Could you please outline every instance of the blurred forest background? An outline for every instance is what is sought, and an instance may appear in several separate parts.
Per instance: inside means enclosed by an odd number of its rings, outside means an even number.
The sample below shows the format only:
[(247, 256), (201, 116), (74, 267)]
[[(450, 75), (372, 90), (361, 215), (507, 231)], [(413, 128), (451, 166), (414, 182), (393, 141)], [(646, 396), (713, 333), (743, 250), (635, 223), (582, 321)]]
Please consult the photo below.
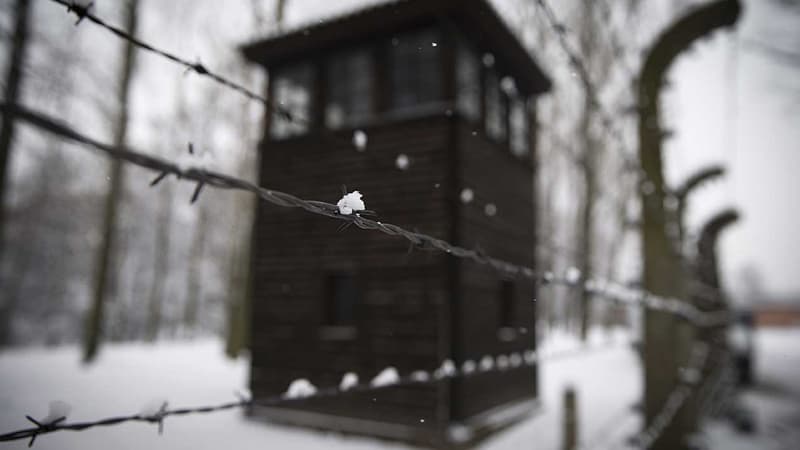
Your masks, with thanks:
[[(255, 200), (250, 195), (208, 189), (191, 205), (193, 186), (171, 178), (150, 189), (151, 172), (115, 164), (106, 159), (17, 124), (6, 149), (9, 164), (4, 168), (0, 294), (0, 346), (10, 346), (83, 342), (89, 357), (99, 342), (182, 338), (212, 334), (225, 336), (230, 354), (236, 354), (244, 343), (250, 230)], [(612, 137), (586, 102), (581, 77), (570, 70), (557, 38), (531, 0), (497, 0), (492, 2), (554, 80), (554, 89), (540, 102), (537, 187), (541, 240), (537, 248), (539, 267), (561, 272), (571, 267), (612, 279), (632, 282), (639, 278), (636, 179), (624, 160), (635, 155), (635, 80), (643, 52), (665, 26), (699, 1), (574, 0), (553, 2), (558, 17), (567, 24), (604, 105), (614, 114), (624, 143)], [(0, 4), (0, 86), (7, 101), (15, 90), (18, 102), (52, 114), (102, 141), (123, 143), (141, 151), (255, 180), (256, 146), (262, 134), (262, 106), (154, 56), (128, 48), (125, 43), (89, 23), (78, 24), (62, 7), (48, 0), (3, 0)], [(157, 46), (197, 61), (261, 93), (266, 81), (257, 67), (246, 64), (236, 48), (247, 41), (355, 8), (371, 1), (237, 0), (222, 3), (210, 0), (96, 0), (93, 11)], [(579, 302), (538, 302), (544, 323), (581, 329), (581, 322), (614, 320), (614, 313), (594, 304), (591, 314), (569, 307)], [(749, 50), (798, 65), (798, 36), (778, 27)], [(772, 13), (800, 17), (800, 1), (768, 0)], [(758, 285), (758, 270), (749, 268), (752, 286)], [(334, 202), (340, 193), (332, 192), (324, 201)], [(27, 9), (27, 20), (18, 20), (22, 11)], [(732, 39), (727, 33), (714, 39)], [(191, 142), (196, 154), (187, 153)]]

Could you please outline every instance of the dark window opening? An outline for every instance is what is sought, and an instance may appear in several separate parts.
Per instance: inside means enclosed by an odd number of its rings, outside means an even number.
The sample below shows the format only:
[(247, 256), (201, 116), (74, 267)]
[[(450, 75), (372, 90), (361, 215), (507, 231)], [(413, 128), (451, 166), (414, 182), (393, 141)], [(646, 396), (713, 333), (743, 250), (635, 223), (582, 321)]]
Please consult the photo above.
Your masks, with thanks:
[(355, 276), (348, 274), (335, 274), (328, 277), (327, 288), (326, 319), (326, 325), (335, 326), (355, 326), (356, 322), (356, 311), (360, 294)]
[(512, 281), (508, 280), (501, 280), (499, 288), (499, 293), (498, 304), (499, 308), (498, 313), (498, 328), (511, 328), (514, 324), (514, 285)]
[(312, 66), (306, 63), (292, 66), (276, 71), (271, 82), (273, 83), (273, 96), (275, 104), (275, 111), (271, 118), (271, 126), (270, 133), (273, 138), (280, 139), (306, 134), (311, 129), (314, 71)]
[(403, 34), (391, 40), (391, 68), (392, 106), (396, 109), (410, 108), (441, 100), (443, 91), (439, 34), (432, 30)]
[(508, 115), (507, 100), (505, 95), (501, 88), (500, 80), (497, 74), (493, 69), (486, 72), (485, 87), (485, 106), (486, 110), (485, 125), (487, 135), (492, 139), (503, 142), (507, 139)]
[(326, 125), (332, 129), (336, 129), (347, 126), (353, 126), (367, 118), (373, 113), (373, 93), (374, 71), (370, 52), (364, 48), (333, 56), (329, 61), (327, 68), (327, 80), (326, 84), (327, 96), (327, 103), (325, 111), (325, 117)]
[(463, 116), (472, 120), (476, 120), (480, 118), (481, 98), (481, 91), (480, 87), (481, 69), (480, 61), (476, 52), (466, 44), (462, 43), (458, 45), (456, 55), (457, 109)]
[(520, 158), (524, 158), (528, 156), (530, 139), (529, 130), (529, 117), (526, 102), (517, 96), (510, 101), (510, 149), (513, 154)]

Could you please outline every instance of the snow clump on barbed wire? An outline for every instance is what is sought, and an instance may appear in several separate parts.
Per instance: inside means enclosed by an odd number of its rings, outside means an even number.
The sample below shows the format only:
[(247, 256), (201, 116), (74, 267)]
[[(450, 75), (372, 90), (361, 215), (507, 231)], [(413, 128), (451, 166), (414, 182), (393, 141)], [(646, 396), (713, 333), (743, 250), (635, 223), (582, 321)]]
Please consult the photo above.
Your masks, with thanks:
[(338, 201), (337, 205), (339, 213), (345, 215), (350, 215), (356, 212), (365, 210), (365, 204), (362, 198), (362, 194), (358, 191), (354, 191), (346, 194)]

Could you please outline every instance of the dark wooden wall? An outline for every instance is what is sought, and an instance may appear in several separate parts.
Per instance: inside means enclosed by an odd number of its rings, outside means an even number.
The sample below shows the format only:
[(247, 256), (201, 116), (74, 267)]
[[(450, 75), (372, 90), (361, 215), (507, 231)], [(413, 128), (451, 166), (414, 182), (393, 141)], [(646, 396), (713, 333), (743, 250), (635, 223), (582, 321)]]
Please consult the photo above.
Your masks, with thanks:
[[(532, 165), (512, 155), (505, 145), (487, 139), (478, 126), (460, 120), (456, 125), (456, 145), (458, 152), (457, 184), (474, 191), (474, 199), (468, 203), (460, 203), (457, 213), (457, 234), (461, 245), (470, 248), (480, 248), (488, 255), (520, 265), (535, 267), (534, 192)], [(535, 346), (535, 283), (521, 279), (512, 280), (514, 296), (511, 310), (510, 339), (501, 340), (499, 333), (500, 323), (500, 288), (503, 275), (486, 267), (467, 261), (459, 261), (458, 282), (454, 300), (456, 315), (453, 347), (458, 359), (478, 359), (487, 354), (521, 352)], [(525, 368), (492, 373), (456, 382), (453, 391), (453, 418), (463, 419), (491, 408), (515, 400), (532, 399), (536, 393), (535, 368)], [(490, 203), (496, 207), (496, 215), (486, 215), (485, 206)]]
[[(433, 369), (449, 352), (449, 296), (445, 254), (410, 249), (407, 241), (377, 232), (354, 229), (337, 230), (343, 222), (261, 203), (258, 210), (254, 241), (253, 277), (251, 390), (256, 397), (284, 392), (292, 380), (305, 377), (318, 386), (336, 386), (345, 372), (354, 371), (366, 382), (390, 364), (403, 373), (418, 369)], [(335, 203), (341, 196), (341, 185), (346, 183), (348, 191), (361, 190), (368, 209), (376, 210), (379, 219), (450, 240), (451, 221), (444, 200), (450, 182), (447, 177), (448, 119), (443, 115), (365, 127), (368, 138), (367, 149), (359, 153), (349, 142), (353, 131), (324, 136), (314, 134), (281, 142), (266, 142), (262, 149), (261, 184), (306, 198)], [(433, 385), (385, 390), (376, 395), (351, 395), (344, 401), (308, 401), (305, 407), (316, 411), (389, 422), (433, 426), (446, 420), (445, 385)], [(353, 339), (333, 340), (322, 337), (326, 295), (326, 273), (343, 271), (356, 275), (362, 295), (357, 314), (357, 334)], [(410, 158), (410, 167), (403, 172), (394, 165), (401, 152)]]
[[(410, 249), (406, 241), (377, 232), (352, 229), (338, 230), (341, 223), (299, 211), (259, 204), (254, 238), (251, 389), (255, 398), (282, 393), (293, 379), (306, 378), (320, 387), (337, 385), (345, 371), (355, 371), (366, 382), (386, 366), (393, 365), (403, 374), (416, 369), (432, 370), (447, 356), (459, 361), (501, 353), (520, 352), (535, 345), (534, 316), (535, 286), (516, 279), (512, 322), (516, 336), (509, 342), (498, 337), (498, 300), (501, 275), (484, 266), (448, 257), (441, 253)], [(341, 185), (362, 191), (367, 207), (378, 212), (379, 219), (413, 229), (471, 248), (479, 247), (490, 255), (519, 264), (534, 266), (533, 183), (531, 166), (513, 157), (504, 146), (489, 140), (455, 115), (436, 114), (411, 120), (389, 122), (364, 129), (369, 138), (367, 149), (361, 153), (348, 143), (352, 131), (323, 136), (313, 134), (281, 142), (266, 142), (262, 149), (261, 185), (335, 203), (341, 195)], [(443, 430), (452, 421), (462, 421), (493, 407), (518, 400), (535, 398), (535, 368), (522, 368), (422, 386), (388, 389), (375, 394), (348, 395), (345, 399), (320, 399), (292, 405), (317, 412)], [(331, 340), (323, 337), (327, 273), (354, 273), (363, 296), (357, 315), (357, 335), (352, 339)], [(412, 162), (405, 172), (394, 166), (399, 153), (406, 154)], [(476, 199), (465, 205), (457, 197), (464, 187), (472, 189)], [(496, 205), (497, 215), (488, 217), (484, 209), (487, 202)]]

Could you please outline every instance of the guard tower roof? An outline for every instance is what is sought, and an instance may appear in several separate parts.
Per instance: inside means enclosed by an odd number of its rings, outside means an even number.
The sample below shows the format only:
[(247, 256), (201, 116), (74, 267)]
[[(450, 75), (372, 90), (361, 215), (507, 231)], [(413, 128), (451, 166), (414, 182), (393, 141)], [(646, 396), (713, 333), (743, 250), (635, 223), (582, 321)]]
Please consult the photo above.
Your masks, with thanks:
[(345, 45), (368, 41), (427, 24), (438, 23), (452, 23), (462, 30), (481, 51), (492, 53), (512, 73), (521, 89), (531, 94), (538, 94), (548, 91), (551, 85), (550, 80), (492, 7), (484, 0), (394, 0), (374, 5), (247, 44), (241, 49), (246, 57), (268, 69), (293, 61), (309, 58), (313, 54), (328, 51)]

